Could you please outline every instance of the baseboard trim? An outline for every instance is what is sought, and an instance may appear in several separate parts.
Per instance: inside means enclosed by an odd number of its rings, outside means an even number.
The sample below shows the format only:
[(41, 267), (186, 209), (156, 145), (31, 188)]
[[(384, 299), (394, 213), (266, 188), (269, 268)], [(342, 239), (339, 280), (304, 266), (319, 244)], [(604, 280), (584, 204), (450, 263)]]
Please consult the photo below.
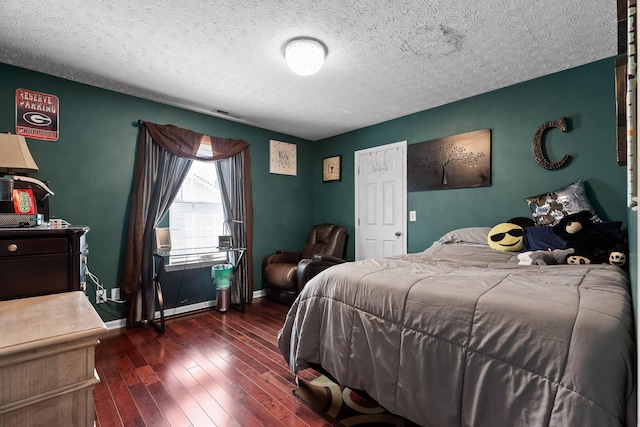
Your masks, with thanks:
[[(187, 313), (210, 308), (215, 306), (216, 300), (210, 300), (198, 303), (165, 310), (165, 318), (173, 316)], [(126, 327), (126, 319), (117, 319), (104, 323), (109, 330), (113, 330)], [(265, 291), (263, 290), (253, 291), (253, 299), (261, 298), (265, 296)], [(156, 318), (160, 317), (159, 312), (156, 312)]]

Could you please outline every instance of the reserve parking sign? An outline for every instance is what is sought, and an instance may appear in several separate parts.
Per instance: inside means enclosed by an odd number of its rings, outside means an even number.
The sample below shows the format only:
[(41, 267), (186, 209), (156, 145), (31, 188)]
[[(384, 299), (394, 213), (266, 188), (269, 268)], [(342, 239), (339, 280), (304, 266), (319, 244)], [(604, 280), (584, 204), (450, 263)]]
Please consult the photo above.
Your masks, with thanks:
[(58, 129), (59, 121), (59, 100), (56, 96), (24, 89), (16, 89), (16, 134), (31, 138), (56, 141), (59, 135)]

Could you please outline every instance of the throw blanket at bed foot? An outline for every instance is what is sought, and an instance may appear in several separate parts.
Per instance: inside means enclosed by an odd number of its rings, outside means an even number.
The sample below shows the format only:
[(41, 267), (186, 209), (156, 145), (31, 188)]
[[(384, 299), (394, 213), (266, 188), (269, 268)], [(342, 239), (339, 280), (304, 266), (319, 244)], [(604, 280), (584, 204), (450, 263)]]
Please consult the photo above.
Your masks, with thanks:
[(635, 425), (634, 338), (631, 301), (626, 273), (616, 267), (605, 265), (577, 266), (519, 266), (513, 255), (483, 247), (467, 245), (444, 245), (431, 248), (423, 253), (394, 258), (375, 259), (343, 264), (328, 269), (309, 282), (291, 308), (278, 338), (279, 348), (294, 373), (317, 362), (342, 385), (365, 391), (388, 410), (425, 426), (592, 426), (597, 427)]

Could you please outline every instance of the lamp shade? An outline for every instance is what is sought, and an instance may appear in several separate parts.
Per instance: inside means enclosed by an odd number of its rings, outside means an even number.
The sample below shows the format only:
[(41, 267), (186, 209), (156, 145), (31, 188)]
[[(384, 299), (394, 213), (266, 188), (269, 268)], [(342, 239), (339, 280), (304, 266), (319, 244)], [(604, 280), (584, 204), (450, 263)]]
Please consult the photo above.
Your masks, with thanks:
[(12, 134), (0, 134), (0, 172), (9, 173), (17, 173), (34, 172), (38, 171), (38, 167), (33, 159), (23, 136)]
[(312, 38), (301, 37), (290, 40), (286, 45), (284, 49), (284, 54), (287, 64), (292, 71), (297, 74), (303, 76), (308, 76), (317, 73), (322, 67), (327, 52), (325, 46), (319, 41)]

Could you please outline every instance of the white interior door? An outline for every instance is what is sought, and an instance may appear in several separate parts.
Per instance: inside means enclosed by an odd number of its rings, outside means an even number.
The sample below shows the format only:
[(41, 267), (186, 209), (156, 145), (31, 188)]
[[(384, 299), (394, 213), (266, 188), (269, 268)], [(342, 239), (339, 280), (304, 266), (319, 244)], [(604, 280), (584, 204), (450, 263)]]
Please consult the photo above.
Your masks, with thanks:
[(406, 141), (395, 143), (355, 152), (355, 228), (356, 232), (355, 259), (358, 260), (391, 256), (403, 254), (407, 252), (406, 224), (407, 211), (406, 170)]

